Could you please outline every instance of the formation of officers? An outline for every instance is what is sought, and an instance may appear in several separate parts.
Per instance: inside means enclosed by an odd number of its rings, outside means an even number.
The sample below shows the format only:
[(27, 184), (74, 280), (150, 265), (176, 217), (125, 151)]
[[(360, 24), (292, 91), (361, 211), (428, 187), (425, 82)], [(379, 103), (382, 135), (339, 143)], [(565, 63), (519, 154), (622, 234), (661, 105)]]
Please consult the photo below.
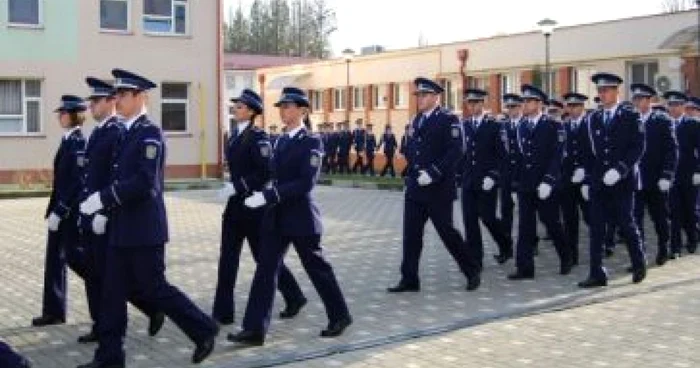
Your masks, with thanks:
[[(291, 244), (325, 307), (329, 325), (319, 333), (322, 338), (338, 337), (354, 322), (330, 262), (324, 258), (322, 216), (311, 195), (321, 171), (350, 171), (348, 159), (352, 146), (369, 162), (355, 162), (355, 169), (373, 165), (373, 154), (381, 145), (392, 159), (398, 144), (389, 126), (379, 141), (359, 123), (353, 133), (346, 124), (335, 134), (324, 127), (320, 135), (311, 133), (309, 101), (303, 90), (287, 86), (276, 104), (285, 132), (271, 137), (254, 123), (263, 110), (261, 96), (248, 89), (232, 101), (231, 111), (236, 123), (224, 148), (230, 175), (218, 195), (227, 203), (223, 214), (217, 286), (211, 315), (204, 312), (165, 278), (165, 245), (168, 241), (168, 224), (163, 196), (166, 144), (160, 129), (146, 111), (147, 93), (157, 86), (146, 78), (125, 70), (113, 69), (114, 84), (90, 77), (85, 80), (92, 92), (87, 99), (65, 94), (56, 112), (64, 133), (54, 160), (54, 187), (46, 213), (48, 232), (42, 312), (32, 323), (36, 327), (66, 323), (66, 266), (84, 280), (93, 328), (77, 342), (98, 344), (93, 360), (79, 368), (125, 367), (124, 337), (126, 333), (128, 301), (149, 319), (148, 335), (156, 336), (168, 317), (194, 342), (193, 363), (200, 363), (212, 353), (220, 326), (235, 323), (234, 292), (243, 244), (247, 243), (257, 265), (240, 331), (228, 335), (228, 340), (246, 346), (263, 346), (271, 320), (275, 290), (279, 290), (286, 305), (277, 318), (295, 318), (308, 301), (283, 259)], [(521, 93), (502, 96), (506, 110), (497, 117), (485, 112), (486, 91), (468, 88), (463, 95), (468, 113), (463, 120), (440, 106), (441, 85), (424, 77), (415, 79), (418, 114), (406, 128), (400, 151), (407, 157), (401, 278), (389, 293), (420, 291), (419, 265), (425, 225), (429, 219), (466, 279), (468, 292), (480, 288), (484, 261), (482, 223), (498, 247), (497, 263), (505, 264), (515, 256), (515, 268), (509, 280), (534, 279), (538, 247), (537, 218), (543, 223), (560, 260), (559, 274), (566, 275), (580, 262), (579, 226), (582, 218), (590, 233), (588, 277), (578, 284), (583, 288), (607, 286), (608, 277), (602, 260), (614, 252), (609, 240), (620, 232), (627, 246), (633, 283), (642, 282), (647, 274), (646, 254), (653, 251), (641, 226), (647, 208), (656, 232), (655, 263), (660, 266), (698, 248), (698, 190), (700, 183), (700, 100), (674, 91), (663, 94), (667, 106), (653, 105), (659, 96), (653, 88), (640, 84), (630, 85), (633, 102), (620, 101), (622, 78), (605, 72), (592, 76), (598, 90), (597, 108), (586, 111), (587, 96), (570, 92), (557, 102), (532, 85), (522, 85)], [(0, 361), (3, 367), (28, 367), (30, 363), (0, 341)], [(459, 187), (466, 239), (454, 224), (452, 208)], [(87, 109), (97, 123), (88, 139), (81, 133)], [(519, 215), (517, 240), (513, 235), (515, 205)]]
[[(370, 123), (365, 124), (362, 119), (357, 119), (355, 128), (351, 131), (349, 122), (331, 123), (325, 123), (317, 125), (318, 134), (322, 141), (324, 149), (321, 171), (326, 174), (357, 174), (369, 176), (384, 176), (396, 177), (395, 160), (397, 152), (403, 155), (405, 146), (404, 140), (400, 147), (390, 124), (386, 125), (382, 134), (378, 136), (373, 132), (374, 125)], [(378, 167), (375, 158), (378, 152), (383, 153), (384, 163), (377, 174)], [(273, 125), (270, 129), (270, 138), (273, 142), (278, 135), (277, 127)], [(351, 163), (351, 153), (354, 153), (354, 161)]]
[[(503, 95), (504, 115), (494, 116), (485, 113), (484, 105), (488, 92), (469, 88), (464, 95), (467, 116), (462, 121), (439, 105), (442, 86), (423, 77), (415, 80), (418, 114), (407, 127), (407, 166), (401, 279), (389, 292), (412, 292), (421, 290), (418, 272), (425, 223), (430, 219), (447, 249), (467, 278), (467, 291), (479, 289), (483, 267), (484, 247), (480, 224), (484, 225), (498, 247), (497, 263), (504, 264), (515, 256), (515, 270), (507, 277), (512, 280), (534, 279), (535, 275), (535, 256), (538, 251), (537, 218), (543, 223), (560, 260), (559, 274), (566, 275), (579, 263), (579, 252), (589, 250), (589, 276), (578, 284), (581, 288), (605, 287), (609, 279), (602, 259), (613, 254), (616, 233), (620, 234), (627, 246), (631, 264), (628, 270), (634, 283), (642, 282), (647, 274), (646, 254), (653, 251), (649, 245), (653, 237), (643, 231), (644, 214), (648, 210), (656, 232), (655, 264), (661, 266), (687, 252), (694, 253), (697, 247), (698, 227), (698, 186), (700, 182), (700, 99), (675, 91), (658, 96), (654, 88), (643, 84), (631, 84), (632, 102), (620, 101), (622, 78), (611, 73), (598, 73), (591, 78), (597, 87), (596, 108), (588, 111), (584, 108), (589, 97), (576, 93), (567, 93), (559, 102), (532, 85), (521, 85), (521, 94)], [(457, 230), (451, 217), (457, 186), (461, 187), (461, 201), (466, 239)], [(579, 249), (580, 218), (589, 229), (590, 241), (587, 248)], [(517, 239), (513, 239), (513, 212), (517, 204), (519, 217)], [(653, 104), (662, 96), (666, 105)]]

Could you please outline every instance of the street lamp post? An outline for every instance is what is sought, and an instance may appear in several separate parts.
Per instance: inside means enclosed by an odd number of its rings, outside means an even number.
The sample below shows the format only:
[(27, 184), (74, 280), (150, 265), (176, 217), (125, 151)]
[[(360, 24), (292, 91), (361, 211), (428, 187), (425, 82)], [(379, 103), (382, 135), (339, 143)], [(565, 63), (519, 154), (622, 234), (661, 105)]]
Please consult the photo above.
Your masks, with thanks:
[(345, 105), (346, 117), (345, 119), (348, 123), (350, 119), (350, 107), (349, 100), (350, 102), (349, 96), (351, 92), (350, 87), (350, 65), (355, 55), (354, 51), (351, 49), (346, 49), (341, 53), (346, 62), (346, 88)]
[(540, 28), (542, 33), (545, 37), (545, 70), (546, 76), (545, 80), (546, 86), (546, 93), (551, 96), (552, 88), (550, 58), (550, 38), (553, 32), (557, 22), (548, 18), (546, 18), (541, 21), (537, 23)]

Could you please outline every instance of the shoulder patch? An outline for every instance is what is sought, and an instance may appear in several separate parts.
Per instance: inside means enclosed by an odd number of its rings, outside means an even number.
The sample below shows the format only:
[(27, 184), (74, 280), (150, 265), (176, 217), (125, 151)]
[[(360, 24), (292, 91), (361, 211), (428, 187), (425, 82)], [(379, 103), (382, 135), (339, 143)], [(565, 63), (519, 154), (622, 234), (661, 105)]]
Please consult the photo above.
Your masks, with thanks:
[(451, 132), (452, 138), (458, 138), (461, 136), (461, 132), (459, 127), (457, 126), (453, 126)]
[(260, 149), (260, 153), (262, 157), (266, 158), (270, 157), (271, 151), (271, 147), (269, 143), (270, 142), (263, 142), (259, 145)]

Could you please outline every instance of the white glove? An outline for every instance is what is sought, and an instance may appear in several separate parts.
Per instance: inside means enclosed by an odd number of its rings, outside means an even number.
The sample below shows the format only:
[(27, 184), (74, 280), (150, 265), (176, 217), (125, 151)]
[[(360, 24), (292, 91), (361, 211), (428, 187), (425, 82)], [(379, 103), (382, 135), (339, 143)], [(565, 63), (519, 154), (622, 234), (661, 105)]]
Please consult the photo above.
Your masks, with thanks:
[(577, 184), (582, 183), (584, 179), (585, 175), (585, 171), (583, 168), (579, 168), (575, 170), (571, 180), (572, 183)]
[(511, 194), (511, 198), (514, 204), (516, 204), (518, 199), (517, 193), (516, 192), (512, 192)]
[(56, 232), (58, 230), (61, 220), (59, 216), (52, 212), (49, 216), (47, 220), (48, 228), (48, 230), (52, 232)]
[(495, 185), (495, 183), (493, 179), (487, 176), (483, 180), (482, 189), (487, 192), (492, 190)]
[(669, 191), (671, 187), (671, 183), (670, 180), (666, 179), (660, 179), (658, 183), (658, 185), (659, 189), (663, 192), (667, 192)]
[(538, 196), (541, 200), (545, 200), (549, 198), (552, 192), (552, 186), (546, 183), (541, 183), (538, 187)]
[(581, 188), (581, 192), (582, 196), (585, 201), (589, 201), (590, 200), (589, 189), (590, 189), (588, 185), (583, 185)]
[(248, 207), (253, 209), (261, 207), (265, 205), (266, 204), (266, 200), (262, 192), (255, 192), (243, 202)]
[(235, 188), (232, 183), (228, 182), (226, 182), (223, 187), (219, 190), (218, 195), (219, 199), (223, 201), (228, 200), (228, 199), (236, 194), (236, 192)]
[(424, 170), (420, 170), (422, 171), (419, 171), (419, 176), (417, 180), (418, 184), (421, 186), (426, 186), (431, 184), (432, 183), (432, 179), (428, 173)]
[(603, 181), (606, 186), (614, 186), (621, 179), (621, 175), (618, 171), (614, 169), (611, 169), (606, 172), (604, 176)]
[(86, 215), (91, 215), (102, 209), (103, 209), (103, 205), (101, 201), (99, 192), (94, 192), (96, 193), (91, 194), (87, 199), (80, 204), (80, 212)]
[(94, 234), (99, 235), (103, 235), (106, 231), (106, 227), (108, 219), (107, 217), (99, 214), (96, 214), (94, 218), (92, 223), (92, 227)]
[(697, 173), (693, 175), (693, 185), (698, 186), (696, 185), (700, 185), (700, 173)]

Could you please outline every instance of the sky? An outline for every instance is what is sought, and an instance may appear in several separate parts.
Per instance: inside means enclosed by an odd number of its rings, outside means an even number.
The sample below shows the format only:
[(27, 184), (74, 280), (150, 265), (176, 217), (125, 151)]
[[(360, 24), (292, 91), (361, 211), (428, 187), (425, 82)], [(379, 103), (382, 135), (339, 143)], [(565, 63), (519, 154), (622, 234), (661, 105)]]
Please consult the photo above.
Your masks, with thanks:
[[(343, 49), (350, 48), (358, 52), (362, 46), (380, 45), (390, 49), (417, 47), (421, 36), (429, 45), (497, 35), (537, 30), (536, 23), (545, 18), (555, 19), (560, 26), (564, 26), (659, 13), (663, 11), (663, 0), (493, 0), (327, 0), (328, 4), (335, 9), (338, 29), (331, 40), (335, 55), (339, 55)], [(245, 8), (252, 0), (224, 0), (225, 6), (238, 6), (239, 1)]]

